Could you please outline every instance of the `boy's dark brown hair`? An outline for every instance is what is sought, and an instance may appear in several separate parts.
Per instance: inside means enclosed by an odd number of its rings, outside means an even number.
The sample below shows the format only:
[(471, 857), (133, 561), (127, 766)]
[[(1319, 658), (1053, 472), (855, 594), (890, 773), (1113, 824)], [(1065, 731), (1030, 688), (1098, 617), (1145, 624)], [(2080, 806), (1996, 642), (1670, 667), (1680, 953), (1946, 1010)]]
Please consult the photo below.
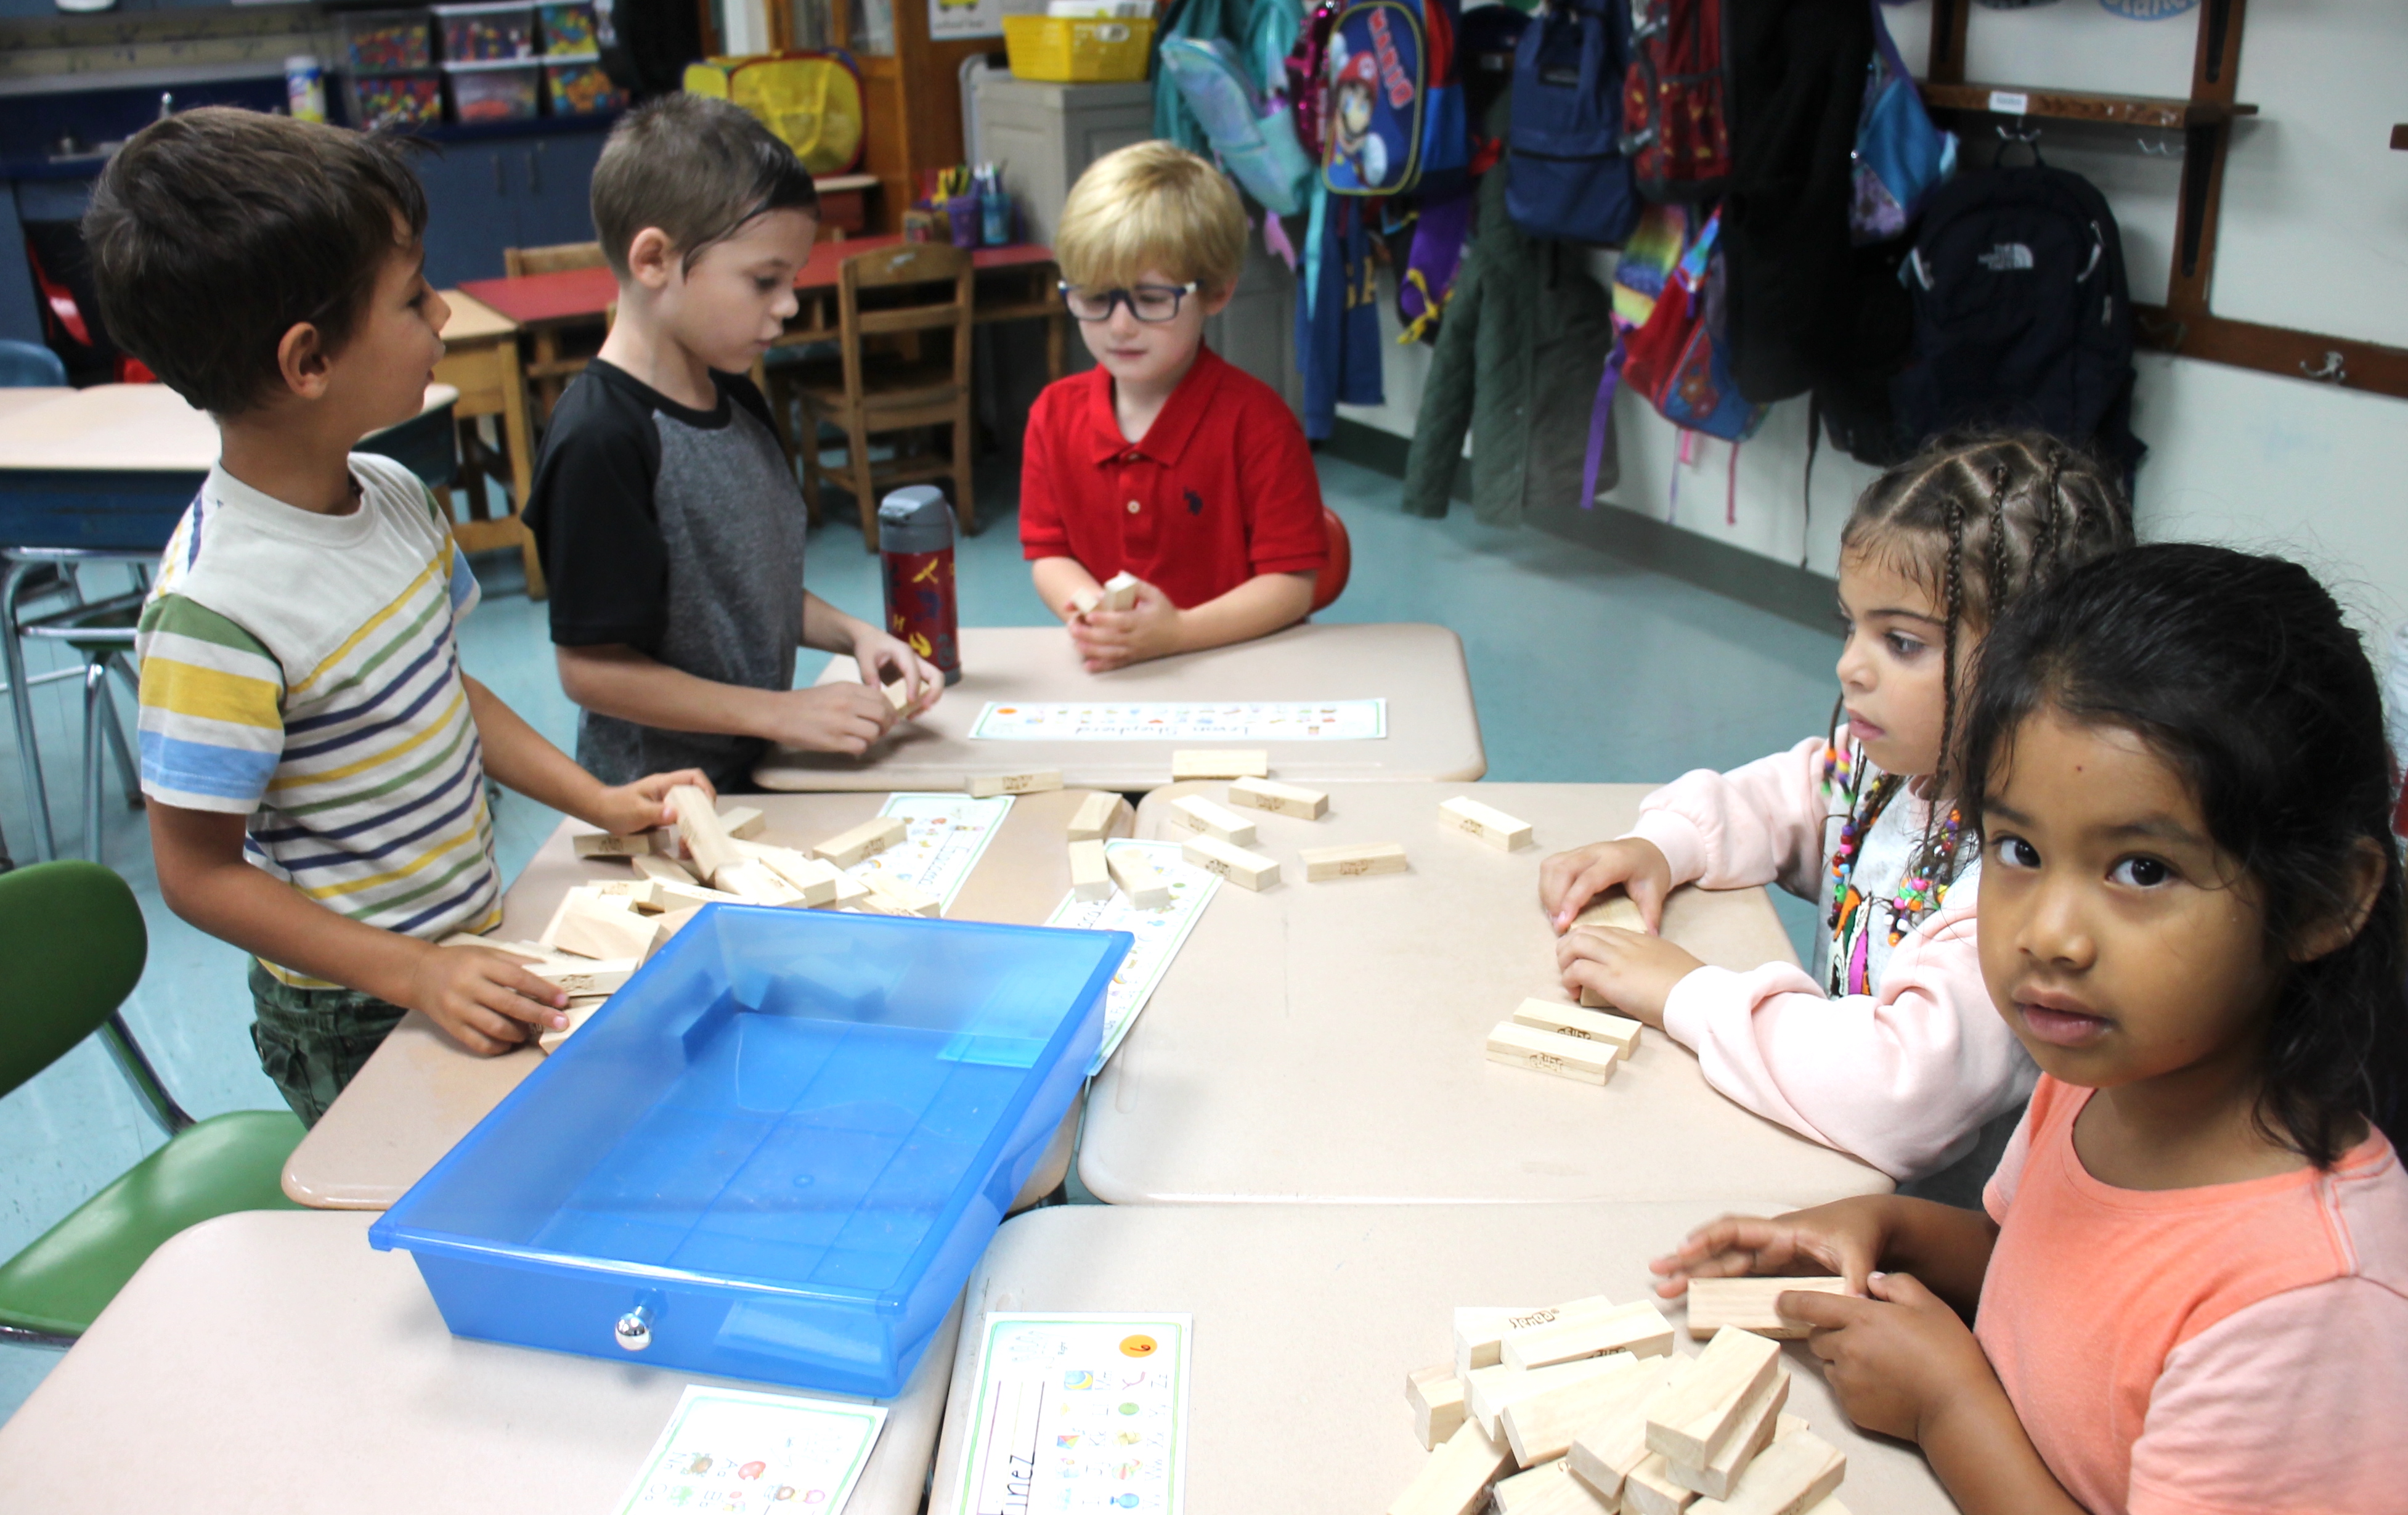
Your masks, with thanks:
[(189, 401), (219, 416), (236, 415), (261, 404), (279, 382), (278, 349), (286, 332), (300, 323), (315, 325), (331, 354), (347, 343), (389, 257), (416, 247), (427, 220), (424, 196), (397, 140), (232, 108), (202, 108), (158, 121), (134, 137), (102, 171), (81, 227), (93, 259), (101, 316), (112, 338)]
[(631, 242), (646, 227), (659, 228), (678, 250), (687, 270), (705, 249), (736, 234), (756, 217), (784, 209), (816, 213), (819, 202), (812, 178), (789, 147), (743, 108), (725, 100), (681, 93), (659, 97), (624, 118), (613, 129), (592, 176), (591, 209), (604, 254), (616, 273), (625, 277)]

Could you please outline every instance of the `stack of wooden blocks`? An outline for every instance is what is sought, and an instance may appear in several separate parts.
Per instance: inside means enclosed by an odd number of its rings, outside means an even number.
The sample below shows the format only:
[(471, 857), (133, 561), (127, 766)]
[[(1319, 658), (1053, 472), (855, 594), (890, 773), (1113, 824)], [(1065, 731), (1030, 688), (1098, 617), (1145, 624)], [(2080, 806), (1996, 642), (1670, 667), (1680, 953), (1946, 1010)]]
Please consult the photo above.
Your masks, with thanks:
[(1598, 1085), (1607, 1084), (1617, 1063), (1631, 1057), (1643, 1028), (1640, 1022), (1617, 1016), (1535, 999), (1525, 999), (1509, 1019), (1498, 1023), (1489, 1033), (1485, 1048), (1490, 1060)]
[[(1832, 1494), (1844, 1475), (1845, 1458), (1796, 1417), (1781, 1414), (1790, 1387), (1776, 1341), (1737, 1323), (1718, 1324), (1710, 1287), (1705, 1308), (1692, 1299), (1691, 1334), (1712, 1326), (1712, 1341), (1695, 1358), (1674, 1355), (1674, 1330), (1651, 1302), (1616, 1306), (1601, 1295), (1537, 1309), (1467, 1307), (1455, 1311), (1455, 1361), (1408, 1374), (1406, 1390), (1417, 1437), (1431, 1455), (1412, 1482), (1387, 1508), (1388, 1515), (1473, 1515), (1490, 1501), (1502, 1515), (1847, 1515)], [(1750, 1291), (1725, 1313), (1788, 1334), (1795, 1325), (1770, 1314), (1769, 1301), (1782, 1288), (1835, 1286), (1839, 1280), (1745, 1279)]]

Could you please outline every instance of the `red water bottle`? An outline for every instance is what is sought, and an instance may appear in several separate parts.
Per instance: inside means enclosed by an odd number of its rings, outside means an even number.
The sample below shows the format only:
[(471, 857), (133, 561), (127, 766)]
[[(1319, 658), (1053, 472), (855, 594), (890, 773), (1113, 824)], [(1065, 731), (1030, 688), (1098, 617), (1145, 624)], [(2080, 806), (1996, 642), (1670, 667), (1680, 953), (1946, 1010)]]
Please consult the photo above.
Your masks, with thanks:
[(956, 599), (953, 515), (941, 492), (932, 485), (911, 485), (890, 492), (878, 511), (887, 629), (940, 670), (948, 686), (961, 680)]

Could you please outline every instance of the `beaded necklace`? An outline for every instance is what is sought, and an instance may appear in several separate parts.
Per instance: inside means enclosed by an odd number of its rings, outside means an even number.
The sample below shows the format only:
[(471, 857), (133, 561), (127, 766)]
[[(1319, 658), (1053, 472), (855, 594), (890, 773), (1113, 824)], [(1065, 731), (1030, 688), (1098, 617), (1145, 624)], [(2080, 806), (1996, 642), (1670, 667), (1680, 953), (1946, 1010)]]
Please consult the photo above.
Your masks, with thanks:
[[(1834, 934), (1828, 987), (1832, 994), (1870, 993), (1870, 902), (1854, 886), (1864, 840), (1903, 786), (1899, 775), (1883, 773), (1864, 787), (1867, 766), (1856, 751), (1828, 744), (1824, 763), (1825, 792), (1842, 791), (1847, 799), (1847, 814), (1828, 864), (1833, 879), (1832, 902), (1826, 923)], [(1886, 943), (1894, 947), (1926, 916), (1937, 909), (1954, 877), (1962, 828), (1961, 811), (1953, 805), (1942, 824), (1932, 870), (1905, 877), (1885, 906), (1890, 922)]]

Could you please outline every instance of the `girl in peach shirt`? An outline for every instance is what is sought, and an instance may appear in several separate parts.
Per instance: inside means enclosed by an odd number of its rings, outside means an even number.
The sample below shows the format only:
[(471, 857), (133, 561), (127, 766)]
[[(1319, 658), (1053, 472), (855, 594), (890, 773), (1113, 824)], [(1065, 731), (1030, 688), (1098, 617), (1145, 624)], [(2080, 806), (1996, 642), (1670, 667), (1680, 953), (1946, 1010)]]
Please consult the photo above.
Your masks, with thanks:
[(2400, 851), (2388, 830), (2393, 773), (2373, 671), (2329, 595), (2297, 565), (2201, 545), (2146, 546), (2088, 565), (2011, 610), (1985, 645), (1967, 731), (1968, 806), (1986, 848), (1978, 934), (1984, 977), (2003, 1018), (2042, 1069), (2030, 1106), (1985, 1194), (1987, 1215), (1895, 1197), (1851, 1200), (1769, 1220), (1727, 1219), (1704, 1227), (1656, 1266), (1670, 1295), (1691, 1277), (1810, 1272), (1844, 1275), (1854, 1296), (1784, 1293), (1779, 1307), (1815, 1327), (1810, 1342), (1851, 1418), (1867, 1428), (1917, 1440), (1967, 1512), (2200, 1515), (2401, 1510), (2408, 1481), (2408, 1181), (2393, 1146), (2408, 1082), (2408, 950)]

